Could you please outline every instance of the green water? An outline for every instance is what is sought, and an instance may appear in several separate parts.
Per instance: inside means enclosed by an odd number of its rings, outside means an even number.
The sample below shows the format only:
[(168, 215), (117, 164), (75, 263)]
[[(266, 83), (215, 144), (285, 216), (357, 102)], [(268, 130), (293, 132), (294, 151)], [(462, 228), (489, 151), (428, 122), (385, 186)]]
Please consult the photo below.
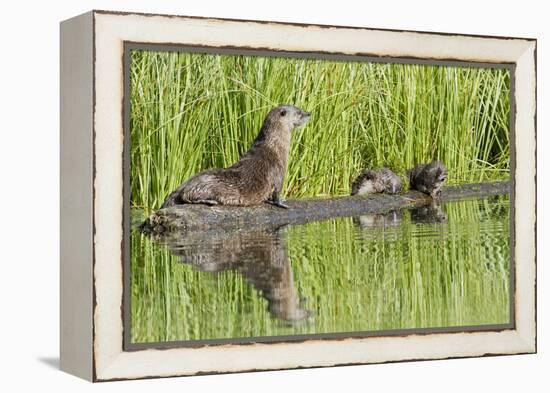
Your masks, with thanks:
[(510, 261), (509, 244), (509, 198), (495, 197), (490, 199), (456, 202), (381, 215), (344, 218), (270, 230), (253, 230), (194, 232), (156, 242), (134, 230), (131, 236), (131, 311), (130, 330), (132, 343), (146, 343), (322, 333), (374, 331), (400, 329), (505, 324), (509, 322)]

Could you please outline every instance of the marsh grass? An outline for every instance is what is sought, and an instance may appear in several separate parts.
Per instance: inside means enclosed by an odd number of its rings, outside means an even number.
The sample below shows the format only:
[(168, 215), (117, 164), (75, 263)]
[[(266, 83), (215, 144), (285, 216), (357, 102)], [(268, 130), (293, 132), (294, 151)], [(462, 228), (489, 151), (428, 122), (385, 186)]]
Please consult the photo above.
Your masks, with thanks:
[(304, 197), (348, 194), (351, 180), (365, 167), (388, 166), (403, 176), (407, 169), (418, 163), (440, 158), (449, 168), (449, 183), (474, 182), (507, 178), (509, 174), (509, 71), (501, 69), (408, 65), (287, 58), (217, 55), (133, 50), (131, 57), (131, 205), (148, 209), (158, 208), (166, 196), (185, 179), (201, 170), (231, 165), (246, 151), (257, 134), (265, 116), (272, 107), (282, 103), (293, 104), (313, 113), (310, 122), (293, 135), (289, 166), (283, 192), (286, 197)]
[(215, 273), (200, 271), (137, 232), (132, 235), (131, 330), (133, 343), (315, 333), (321, 333), (495, 324), (509, 323), (510, 258), (509, 249), (509, 202), (507, 198), (493, 200), (456, 202), (445, 205), (448, 224), (412, 224), (408, 215), (400, 226), (363, 229), (357, 228), (350, 217), (289, 227), (284, 234), (289, 259), (293, 270), (294, 284), (308, 309), (314, 312), (310, 323), (292, 327), (286, 326), (269, 314), (267, 301), (242, 275), (234, 271)]

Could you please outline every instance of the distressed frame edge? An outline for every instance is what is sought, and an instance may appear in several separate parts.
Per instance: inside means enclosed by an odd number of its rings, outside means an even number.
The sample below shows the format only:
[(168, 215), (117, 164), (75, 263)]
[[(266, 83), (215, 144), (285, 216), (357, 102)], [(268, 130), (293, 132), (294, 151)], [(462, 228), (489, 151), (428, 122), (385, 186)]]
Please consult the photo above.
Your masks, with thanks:
[(344, 25), (336, 25), (316, 23), (296, 22), (276, 21), (252, 19), (213, 17), (208, 17), (193, 15), (154, 13), (131, 11), (117, 11), (101, 9), (94, 9), (90, 12), (100, 15), (111, 15), (130, 16), (132, 15), (150, 17), (157, 17), (201, 20), (208, 21), (235, 22), (252, 23), (261, 25), (263, 24), (301, 27), (305, 28), (310, 27), (316, 27), (326, 29), (352, 29), (373, 31), (407, 33), (430, 34), (454, 37), (462, 37), (483, 38), (496, 39), (513, 40), (536, 41), (538, 38), (530, 37), (519, 37), (478, 34), (456, 33), (420, 30), (400, 29), (380, 28)]
[[(536, 352), (536, 311), (535, 309), (534, 322), (534, 335), (530, 332), (526, 332), (522, 330), (524, 334), (518, 335), (517, 339), (522, 349), (507, 353), (502, 352), (494, 353), (488, 353), (472, 355), (455, 356), (458, 357), (464, 357), (502, 355), (509, 354), (532, 353)], [(101, 369), (98, 377), (94, 371), (94, 380), (99, 381), (126, 379), (147, 378), (168, 376), (193, 375), (202, 374), (205, 372), (199, 372), (190, 374), (180, 373), (165, 375), (135, 376), (129, 377), (108, 377), (109, 373), (107, 369)], [(408, 359), (404, 357), (399, 360), (365, 362), (359, 363), (348, 363), (351, 364), (361, 364), (380, 363), (400, 361), (423, 360), (449, 358), (449, 356), (444, 356), (440, 357), (431, 357), (423, 359)], [(536, 95), (534, 100), (535, 108), (535, 121), (533, 131), (536, 142)], [(535, 65), (535, 90), (536, 88), (536, 40), (527, 40), (534, 41)], [(328, 365), (310, 365), (304, 367), (321, 367), (336, 366), (340, 364), (332, 364)], [(210, 373), (241, 372), (255, 370), (239, 370), (237, 371), (215, 371)], [(112, 360), (112, 365), (124, 360), (118, 356)], [(274, 369), (300, 368), (302, 366), (280, 367)], [(535, 285), (536, 283), (536, 265), (535, 267)], [(278, 22), (272, 22), (276, 24), (285, 24)], [(535, 163), (535, 177), (536, 175), (536, 161)], [(271, 368), (267, 368), (264, 370), (271, 370)], [(534, 229), (536, 236), (536, 226)], [(534, 299), (536, 302), (536, 292)], [(430, 35), (435, 33), (426, 33)], [(535, 178), (535, 187), (536, 185), (536, 176)], [(535, 209), (536, 207), (536, 198), (535, 200)], [(535, 251), (535, 259), (536, 257), (536, 249)], [(536, 221), (536, 214), (535, 216), (535, 223)], [(114, 13), (108, 13), (111, 15)], [(454, 358), (452, 355), (450, 358)], [(95, 335), (94, 340), (95, 343)]]
[(94, 44), (93, 31), (94, 12), (88, 12), (64, 21), (59, 24), (60, 66), (60, 167), (60, 261), (59, 304), (60, 308), (59, 321), (60, 325), (59, 338), (60, 370), (90, 381), (94, 381), (93, 350), (93, 213), (93, 91), (93, 48)]
[[(352, 362), (326, 362), (290, 364), (267, 367), (260, 367), (236, 368), (192, 370), (156, 372), (134, 375), (120, 375), (116, 369), (124, 368), (131, 360), (127, 358), (126, 353), (122, 352), (112, 360), (106, 369), (99, 370), (99, 376), (94, 377), (93, 382), (101, 382), (161, 378), (197, 376), (223, 374), (233, 374), (254, 372), (335, 367), (395, 363), (475, 358), (480, 357), (491, 357), (536, 354), (536, 349), (532, 344), (532, 340), (524, 337), (515, 330), (507, 330), (503, 332), (473, 332), (439, 333), (429, 334), (423, 336), (436, 336), (443, 341), (451, 339), (453, 335), (478, 335), (477, 339), (482, 338), (481, 334), (487, 336), (504, 333), (506, 344), (516, 346), (512, 350), (482, 350), (474, 351), (470, 350), (466, 353), (452, 353), (444, 352), (437, 355), (416, 356), (412, 355), (395, 358), (384, 358), (368, 359)], [(406, 341), (411, 337), (415, 338), (421, 335), (412, 335), (401, 337), (372, 337), (358, 340), (367, 340), (378, 339), (395, 341), (399, 340), (401, 344), (407, 345)], [(147, 356), (164, 352), (178, 350), (173, 348), (171, 349), (147, 349), (136, 352), (143, 352)], [(321, 340), (312, 339), (299, 343), (282, 343), (299, 346), (306, 344), (324, 344)], [(227, 344), (224, 349), (239, 346), (238, 344)], [(350, 341), (356, 341), (352, 337)]]
[[(530, 353), (537, 353), (537, 206), (537, 84), (537, 40), (532, 40), (526, 46), (525, 50), (517, 60), (515, 74), (515, 105), (514, 110), (515, 128), (514, 143), (516, 152), (514, 165), (515, 169), (513, 191), (515, 205), (524, 203), (533, 210), (526, 209), (522, 216), (517, 208), (514, 209), (514, 259), (515, 277), (514, 286), (516, 307), (515, 312), (516, 331)], [(521, 253), (527, 252), (529, 259), (519, 264), (524, 257)], [(523, 110), (518, 112), (518, 103), (524, 106)], [(517, 278), (520, 273), (524, 279), (518, 282)], [(523, 132), (527, 135), (519, 139), (518, 135)], [(520, 173), (526, 165), (527, 173)], [(520, 144), (526, 144), (522, 149), (517, 149)], [(521, 196), (516, 190), (522, 189)], [(517, 230), (521, 224), (524, 228)], [(523, 156), (518, 156), (518, 151)]]

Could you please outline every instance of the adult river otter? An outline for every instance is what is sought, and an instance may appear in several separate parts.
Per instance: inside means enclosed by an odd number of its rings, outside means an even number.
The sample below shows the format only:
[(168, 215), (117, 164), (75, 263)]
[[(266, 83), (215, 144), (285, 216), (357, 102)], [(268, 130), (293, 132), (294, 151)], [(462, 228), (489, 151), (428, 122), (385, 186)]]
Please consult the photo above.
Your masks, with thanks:
[(283, 208), (289, 208), (280, 199), (280, 194), (286, 173), (292, 130), (306, 123), (311, 114), (294, 106), (282, 105), (271, 110), (265, 120), (259, 134), (246, 154), (237, 162), (228, 168), (222, 169), (211, 169), (197, 174), (187, 180), (168, 196), (160, 208), (164, 208), (178, 204), (191, 203), (233, 205), (247, 206), (267, 202)]

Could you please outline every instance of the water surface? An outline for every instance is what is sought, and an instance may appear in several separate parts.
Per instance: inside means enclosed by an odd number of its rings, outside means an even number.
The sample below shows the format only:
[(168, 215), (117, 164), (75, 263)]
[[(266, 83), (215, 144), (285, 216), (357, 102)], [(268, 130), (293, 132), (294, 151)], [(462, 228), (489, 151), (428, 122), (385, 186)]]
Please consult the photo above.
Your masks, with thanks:
[(130, 280), (131, 302), (130, 338), (132, 343), (147, 343), (323, 333), (385, 331), (389, 330), (506, 324), (510, 319), (509, 197), (494, 197), (490, 199), (456, 202), (393, 212), (385, 215), (366, 215), (263, 230), (199, 231), (153, 240), (135, 231), (131, 234), (131, 269)]

